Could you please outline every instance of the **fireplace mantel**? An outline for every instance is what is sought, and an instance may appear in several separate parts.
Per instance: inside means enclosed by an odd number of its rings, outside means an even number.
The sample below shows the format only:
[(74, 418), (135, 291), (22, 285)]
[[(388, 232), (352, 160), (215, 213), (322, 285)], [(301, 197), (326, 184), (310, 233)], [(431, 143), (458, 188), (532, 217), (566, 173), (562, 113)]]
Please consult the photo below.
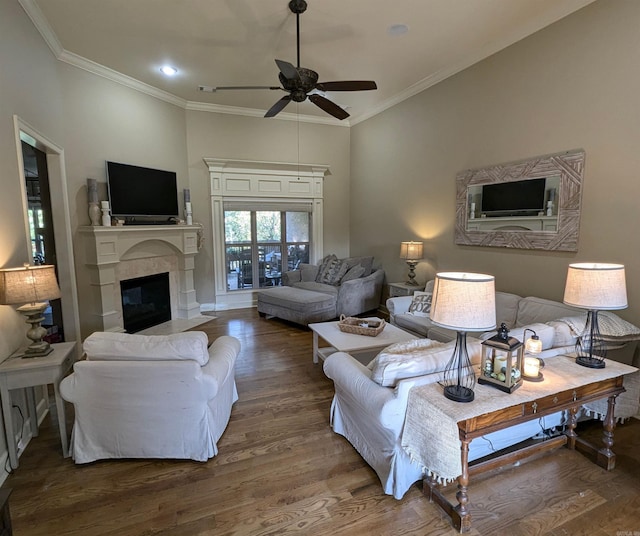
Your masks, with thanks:
[(139, 225), (141, 226), (80, 227), (79, 231), (83, 242), (84, 262), (90, 273), (91, 294), (89, 298), (91, 317), (90, 323), (93, 331), (124, 331), (119, 286), (120, 280), (128, 279), (131, 272), (135, 270), (135, 276), (148, 275), (169, 270), (172, 281), (172, 317), (189, 319), (200, 315), (200, 306), (196, 299), (193, 273), (195, 256), (198, 252), (198, 234), (201, 230), (200, 226), (177, 225)]

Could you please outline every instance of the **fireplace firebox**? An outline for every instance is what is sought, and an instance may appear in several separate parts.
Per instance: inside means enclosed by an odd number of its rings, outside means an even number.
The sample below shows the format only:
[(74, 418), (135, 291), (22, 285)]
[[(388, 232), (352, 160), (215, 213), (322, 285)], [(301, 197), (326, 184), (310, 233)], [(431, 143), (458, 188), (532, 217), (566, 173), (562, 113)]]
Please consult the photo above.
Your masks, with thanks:
[(169, 272), (120, 281), (123, 316), (123, 325), (126, 332), (134, 333), (170, 320), (171, 315)]

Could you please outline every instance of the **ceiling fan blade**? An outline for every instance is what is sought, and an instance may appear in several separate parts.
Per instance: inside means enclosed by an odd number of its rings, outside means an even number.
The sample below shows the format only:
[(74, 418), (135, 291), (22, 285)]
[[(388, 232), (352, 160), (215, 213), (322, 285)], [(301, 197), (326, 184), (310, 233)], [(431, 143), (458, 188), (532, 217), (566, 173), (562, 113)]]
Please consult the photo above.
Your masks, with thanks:
[(225, 90), (277, 90), (282, 88), (278, 86), (216, 86), (208, 86), (200, 85), (198, 89), (201, 91), (214, 93), (218, 91)]
[(310, 101), (323, 110), (333, 116), (340, 120), (346, 119), (349, 115), (346, 111), (331, 101), (320, 95), (316, 94), (309, 94), (308, 97)]
[(276, 59), (275, 61), (280, 71), (286, 79), (291, 80), (299, 80), (300, 78), (299, 74), (297, 70), (291, 63), (281, 60)]
[(376, 90), (377, 88), (375, 81), (333, 81), (329, 82), (320, 82), (316, 84), (316, 88), (322, 91), (353, 91), (372, 90)]
[(266, 112), (264, 117), (273, 117), (276, 115), (286, 107), (292, 99), (291, 95), (286, 95), (279, 100)]

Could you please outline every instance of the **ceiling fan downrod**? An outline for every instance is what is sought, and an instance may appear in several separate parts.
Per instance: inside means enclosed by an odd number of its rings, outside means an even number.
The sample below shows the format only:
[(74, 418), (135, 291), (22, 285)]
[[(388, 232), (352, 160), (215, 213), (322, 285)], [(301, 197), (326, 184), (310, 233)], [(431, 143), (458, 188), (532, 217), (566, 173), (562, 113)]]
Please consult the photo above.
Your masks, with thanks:
[(290, 0), (289, 4), (288, 4), (290, 11), (296, 15), (296, 23), (297, 63), (297, 67), (300, 68), (300, 24), (299, 22), (300, 14), (305, 12), (307, 8), (307, 2), (304, 0)]

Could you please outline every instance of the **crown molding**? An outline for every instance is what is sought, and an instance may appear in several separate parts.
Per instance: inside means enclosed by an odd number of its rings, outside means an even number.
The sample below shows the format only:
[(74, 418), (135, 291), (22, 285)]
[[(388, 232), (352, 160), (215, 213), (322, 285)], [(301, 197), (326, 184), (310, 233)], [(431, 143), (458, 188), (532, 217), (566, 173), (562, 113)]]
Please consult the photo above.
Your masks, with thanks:
[(64, 49), (39, 7), (34, 0), (17, 0), (36, 28), (42, 36), (45, 41), (54, 54), (56, 58), (59, 58)]
[[(250, 108), (238, 107), (192, 101), (188, 101), (186, 105), (187, 110), (235, 115), (264, 118), (265, 110)], [(339, 120), (328, 117), (323, 117), (292, 113), (281, 112), (270, 120), (282, 120), (309, 123), (322, 124), (336, 126), (349, 127), (351, 123), (347, 120)]]

